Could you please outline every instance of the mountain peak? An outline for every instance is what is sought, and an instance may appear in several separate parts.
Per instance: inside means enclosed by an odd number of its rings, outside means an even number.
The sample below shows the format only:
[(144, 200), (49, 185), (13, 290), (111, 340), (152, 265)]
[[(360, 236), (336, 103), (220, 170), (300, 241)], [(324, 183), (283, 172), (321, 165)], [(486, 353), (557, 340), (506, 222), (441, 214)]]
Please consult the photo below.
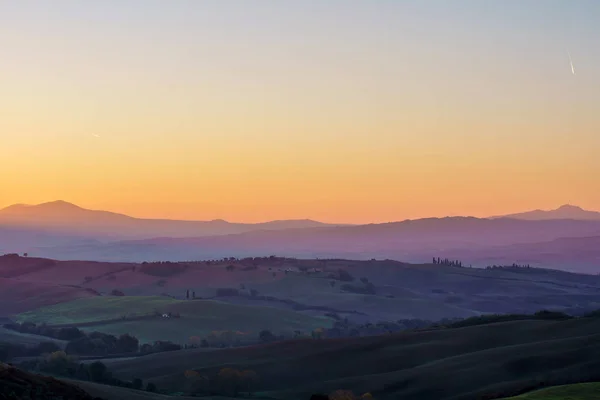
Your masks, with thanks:
[(584, 211), (581, 207), (569, 204), (565, 204), (561, 206), (555, 211)]
[(575, 205), (569, 204), (564, 204), (556, 209), (550, 210), (539, 210), (539, 209), (527, 212), (513, 214), (497, 217), (491, 217), (494, 218), (510, 218), (532, 220), (565, 219), (586, 220), (600, 220), (600, 213), (595, 211), (589, 211)]
[(63, 200), (57, 200), (55, 201), (39, 204), (36, 206), (42, 208), (57, 209), (65, 210), (70, 209), (81, 209), (81, 207)]

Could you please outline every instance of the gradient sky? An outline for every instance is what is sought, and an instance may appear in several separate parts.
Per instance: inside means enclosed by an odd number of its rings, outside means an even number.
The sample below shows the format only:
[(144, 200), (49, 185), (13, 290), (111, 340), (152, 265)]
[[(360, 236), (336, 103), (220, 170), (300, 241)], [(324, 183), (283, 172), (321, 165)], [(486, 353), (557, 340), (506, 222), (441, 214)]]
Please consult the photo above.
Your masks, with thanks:
[[(69, 1), (0, 0), (0, 206), (64, 199), (89, 208), (108, 209), (137, 216), (246, 221), (292, 218), (307, 218), (340, 222), (377, 222), (429, 216), (464, 215), (484, 216), (571, 203), (600, 210), (600, 0), (455, 0), (451, 1), (333, 0), (323, 1), (135, 0)], [(571, 52), (577, 75), (572, 76), (567, 52)]]

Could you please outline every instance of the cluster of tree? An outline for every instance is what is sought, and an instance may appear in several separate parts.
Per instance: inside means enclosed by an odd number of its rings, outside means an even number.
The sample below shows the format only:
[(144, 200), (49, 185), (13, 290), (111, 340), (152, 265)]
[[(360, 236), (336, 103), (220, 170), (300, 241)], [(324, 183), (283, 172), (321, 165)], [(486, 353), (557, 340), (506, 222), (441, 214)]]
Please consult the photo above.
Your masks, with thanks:
[(328, 399), (331, 400), (372, 400), (374, 399), (371, 393), (365, 393), (361, 395), (355, 395), (352, 391), (346, 390), (337, 390), (328, 395)]
[[(76, 358), (67, 354), (63, 351), (55, 351), (35, 360), (27, 361), (21, 364), (20, 367), (27, 370), (45, 373), (74, 379), (130, 388), (132, 389), (143, 390), (143, 382), (140, 378), (130, 381), (125, 381), (115, 378), (104, 363), (97, 361), (87, 365), (82, 363), (78, 363)], [(156, 385), (149, 382), (146, 386), (146, 391), (157, 392)]]
[(71, 340), (66, 346), (65, 351), (71, 355), (94, 355), (99, 356), (121, 354), (137, 353), (139, 349), (139, 340), (133, 336), (126, 334), (121, 335), (118, 337), (108, 334), (97, 332), (93, 332), (77, 339)]
[(352, 391), (346, 390), (336, 390), (328, 395), (324, 394), (315, 394), (310, 397), (310, 400), (371, 400), (375, 398), (369, 392), (359, 396), (355, 395)]
[[(76, 327), (71, 327), (55, 328), (44, 325), (37, 326), (36, 324), (28, 322), (21, 323), (5, 324), (4, 327), (10, 329), (23, 333), (34, 334), (69, 341), (64, 351), (70, 355), (101, 356), (141, 353), (145, 354), (169, 351), (181, 350), (183, 346), (167, 341), (157, 341), (153, 343), (140, 345), (139, 340), (135, 337), (128, 334), (124, 334), (117, 337), (109, 334), (98, 332), (85, 333)], [(45, 343), (44, 346), (50, 346)]]
[(355, 278), (347, 271), (343, 269), (338, 269), (337, 273), (332, 273), (328, 275), (329, 280), (330, 279), (337, 280), (344, 282), (351, 282), (355, 280)]
[(1, 256), (8, 259), (20, 258), (19, 257), (21, 256), (17, 253), (6, 253)]
[(76, 327), (60, 327), (62, 328), (49, 327), (44, 324), (39, 325), (29, 322), (22, 323), (4, 324), (5, 328), (17, 331), (23, 333), (33, 334), (68, 341), (65, 351), (70, 354), (83, 355), (106, 355), (113, 354), (134, 353), (138, 351), (139, 343), (138, 339), (128, 334), (125, 334), (118, 337), (100, 332), (94, 332), (87, 334)]
[(198, 371), (189, 370), (185, 371), (186, 383), (186, 392), (193, 395), (221, 395), (225, 396), (236, 397), (243, 393), (247, 393), (250, 397), (259, 385), (259, 376), (255, 371), (249, 370), (245, 370), (241, 371), (233, 368), (222, 368), (215, 377), (202, 376)]
[[(376, 295), (376, 290), (374, 285), (370, 282), (366, 282), (362, 281), (363, 285), (345, 284), (339, 288), (343, 291), (360, 294), (372, 295)], [(366, 279), (365, 277), (361, 279)]]
[(450, 328), (455, 328), (488, 324), (492, 323), (525, 320), (566, 320), (576, 318), (572, 316), (562, 312), (545, 310), (541, 310), (533, 314), (489, 314), (471, 317), (464, 319), (459, 319), (447, 322), (440, 321), (432, 325), (433, 327)]
[(361, 336), (375, 336), (394, 333), (407, 330), (422, 329), (429, 328), (433, 326), (435, 322), (415, 319), (413, 320), (400, 320), (396, 322), (388, 321), (383, 321), (376, 323), (371, 323), (359, 324), (351, 322), (346, 319), (342, 320), (334, 321), (332, 328), (318, 328), (311, 333), (311, 337), (315, 339), (330, 338), (358, 337)]
[(33, 347), (29, 347), (22, 344), (0, 342), (0, 362), (8, 362), (17, 357), (35, 357), (61, 350), (60, 346), (53, 342), (43, 342)]
[(21, 333), (32, 334), (49, 337), (56, 339), (68, 341), (78, 339), (86, 335), (84, 332), (75, 327), (62, 327), (60, 328), (50, 327), (45, 324), (36, 325), (35, 323), (27, 322), (21, 323), (11, 323), (2, 325), (4, 328), (19, 332)]
[(185, 345), (184, 348), (218, 348), (241, 347), (250, 345), (254, 345), (258, 343), (269, 343), (277, 341), (281, 341), (292, 338), (281, 335), (276, 335), (268, 330), (261, 331), (258, 335), (248, 332), (244, 332), (228, 330), (222, 331), (214, 331), (212, 332), (204, 338), (196, 336), (191, 336), (189, 339), (189, 345)]
[(487, 266), (486, 269), (529, 269), (532, 267), (528, 264), (520, 264), (514, 263), (511, 265), (495, 265)]
[(181, 350), (183, 347), (170, 341), (156, 341), (151, 344), (144, 344), (139, 347), (140, 353), (146, 354), (162, 352), (175, 351)]
[(189, 268), (189, 265), (181, 263), (175, 262), (171, 262), (168, 261), (164, 262), (154, 262), (150, 263), (146, 262), (142, 263), (140, 270), (144, 274), (152, 276), (165, 278), (177, 275), (183, 272)]
[(463, 265), (462, 261), (456, 260), (449, 260), (448, 258), (442, 259), (438, 257), (438, 258), (433, 257), (433, 264), (439, 265), (450, 266), (459, 267), (463, 267)]
[(216, 290), (216, 297), (235, 297), (240, 295), (239, 290), (235, 288), (219, 288), (217, 289)]

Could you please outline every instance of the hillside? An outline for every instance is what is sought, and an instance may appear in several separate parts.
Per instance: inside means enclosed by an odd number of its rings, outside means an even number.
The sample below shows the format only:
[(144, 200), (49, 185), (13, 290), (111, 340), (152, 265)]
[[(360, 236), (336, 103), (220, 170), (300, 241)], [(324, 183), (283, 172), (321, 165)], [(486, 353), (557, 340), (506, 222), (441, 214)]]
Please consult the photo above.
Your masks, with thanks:
[[(62, 379), (61, 380), (73, 385), (79, 387), (92, 395), (100, 398), (103, 400), (199, 400), (195, 397), (177, 396), (178, 397), (164, 395), (156, 393), (152, 393), (145, 391), (136, 390), (120, 387), (110, 386), (91, 382)], [(221, 396), (217, 397), (208, 396), (202, 398), (205, 400), (229, 400), (226, 398)]]
[(115, 360), (110, 363), (111, 370), (122, 379), (130, 379), (136, 376), (151, 380), (166, 390), (174, 390), (185, 383), (184, 370), (193, 369), (205, 376), (214, 376), (222, 366), (256, 371), (261, 378), (259, 391), (276, 399), (305, 400), (313, 393), (329, 393), (338, 389), (345, 389), (360, 393), (371, 392), (376, 399), (438, 400), (451, 399), (475, 399), (486, 394), (504, 394), (517, 393), (544, 382), (548, 384), (568, 383), (569, 377), (588, 379), (600, 373), (600, 321), (591, 319), (562, 321), (519, 321), (451, 329), (404, 333), (384, 336), (347, 339), (305, 340), (242, 348), (207, 351), (193, 350), (156, 354), (135, 359)]
[[(600, 276), (531, 268), (503, 268), (491, 269), (463, 268), (432, 264), (411, 264), (388, 260), (375, 261), (262, 258), (198, 262), (133, 264), (74, 261), (69, 262), (19, 257), (0, 257), (0, 274), (5, 290), (0, 293), (5, 313), (22, 313), (53, 304), (63, 303), (100, 294), (105, 297), (98, 303), (108, 307), (104, 312), (124, 313), (111, 307), (111, 292), (116, 289), (125, 295), (124, 299), (114, 301), (125, 303), (127, 298), (160, 296), (161, 301), (184, 300), (189, 290), (190, 296), (210, 298), (239, 306), (260, 306), (295, 312), (300, 315), (320, 316), (332, 312), (356, 322), (392, 321), (414, 318), (432, 320), (476, 315), (480, 313), (531, 313), (543, 308), (561, 310), (580, 314), (600, 307)], [(216, 295), (219, 288), (234, 289), (234, 296)], [(348, 272), (351, 281), (339, 280), (340, 270)]]
[[(128, 333), (137, 337), (143, 342), (153, 342), (159, 340), (167, 340), (183, 344), (188, 343), (191, 336), (205, 337), (213, 331), (238, 331), (248, 335), (250, 341), (256, 341), (260, 331), (266, 329), (277, 333), (282, 332), (292, 333), (297, 330), (309, 332), (319, 327), (330, 327), (332, 323), (331, 319), (312, 317), (291, 311), (268, 307), (236, 305), (207, 300), (180, 301), (164, 297), (96, 297), (62, 303), (54, 306), (44, 307), (16, 316), (16, 320), (55, 325), (78, 326), (86, 330), (97, 331), (117, 335)], [(178, 314), (179, 318), (164, 318), (160, 316), (167, 313)]]
[(596, 400), (600, 398), (600, 383), (583, 383), (581, 384), (563, 385), (539, 390), (535, 391), (511, 398), (505, 400)]
[(21, 312), (38, 308), (42, 306), (75, 300), (80, 298), (95, 297), (97, 294), (92, 290), (79, 287), (75, 287), (34, 282), (26, 282), (15, 279), (0, 278), (0, 316), (10, 315)]
[(29, 398), (37, 400), (103, 400), (92, 396), (77, 386), (50, 377), (46, 377), (26, 372), (9, 366), (5, 364), (0, 363), (0, 399), (4, 400), (25, 399)]
[(37, 345), (43, 342), (51, 342), (56, 343), (60, 347), (64, 348), (68, 342), (60, 340), (43, 336), (22, 333), (7, 329), (3, 327), (0, 327), (0, 343), (7, 343), (27, 346), (28, 347), (32, 347)]

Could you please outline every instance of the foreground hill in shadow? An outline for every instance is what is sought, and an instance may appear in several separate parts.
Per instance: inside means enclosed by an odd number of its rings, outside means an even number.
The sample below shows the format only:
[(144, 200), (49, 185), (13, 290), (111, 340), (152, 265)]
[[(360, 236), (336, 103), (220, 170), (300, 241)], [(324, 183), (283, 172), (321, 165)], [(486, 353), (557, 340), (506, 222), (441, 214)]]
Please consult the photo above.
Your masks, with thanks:
[(236, 349), (212, 350), (192, 350), (156, 354), (134, 359), (109, 361), (110, 369), (123, 380), (137, 377), (155, 382), (159, 388), (174, 392), (186, 384), (185, 370), (193, 370), (202, 376), (213, 377), (224, 366), (241, 370), (252, 369), (261, 377), (258, 392), (275, 399), (306, 400), (314, 393), (330, 393), (338, 389), (350, 390), (356, 393), (371, 393), (376, 399), (391, 399), (428, 400), (498, 398), (520, 393), (544, 385), (578, 382), (600, 377), (600, 319), (583, 318), (563, 321), (544, 321), (526, 320), (457, 328), (404, 333), (391, 335), (348, 339), (302, 340)]
[(580, 384), (563, 385), (539, 390), (528, 393), (505, 400), (595, 400), (600, 398), (600, 383), (584, 383)]
[(82, 389), (76, 385), (67, 383), (50, 377), (46, 377), (26, 372), (2, 363), (0, 363), (0, 400), (104, 400), (97, 397), (93, 397)]

